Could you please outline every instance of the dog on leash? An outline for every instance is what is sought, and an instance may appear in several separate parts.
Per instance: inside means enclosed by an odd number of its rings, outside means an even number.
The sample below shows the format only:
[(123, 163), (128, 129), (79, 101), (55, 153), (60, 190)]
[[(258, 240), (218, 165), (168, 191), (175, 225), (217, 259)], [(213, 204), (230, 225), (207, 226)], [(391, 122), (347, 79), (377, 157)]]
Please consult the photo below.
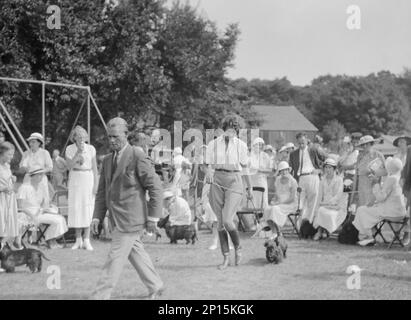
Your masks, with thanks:
[(196, 227), (196, 223), (192, 223), (191, 225), (171, 226), (169, 220), (168, 222), (168, 217), (159, 220), (158, 225), (157, 223), (158, 228), (162, 228), (165, 229), (167, 237), (170, 239), (170, 244), (177, 244), (177, 241), (180, 240), (185, 239), (187, 244), (191, 243), (194, 244), (196, 240), (198, 240)]
[(264, 246), (266, 247), (266, 258), (269, 263), (276, 264), (281, 263), (286, 256), (286, 251), (287, 253), (288, 246), (282, 234), (279, 234), (278, 236), (273, 239), (269, 239), (265, 242)]
[(15, 271), (15, 267), (23, 265), (27, 265), (32, 273), (36, 272), (40, 272), (42, 267), (42, 258), (47, 259), (45, 260), (50, 261), (42, 252), (36, 249), (28, 248), (24, 248), (20, 250), (12, 251), (6, 244), (0, 251), (1, 268), (5, 270), (8, 273), (12, 273)]

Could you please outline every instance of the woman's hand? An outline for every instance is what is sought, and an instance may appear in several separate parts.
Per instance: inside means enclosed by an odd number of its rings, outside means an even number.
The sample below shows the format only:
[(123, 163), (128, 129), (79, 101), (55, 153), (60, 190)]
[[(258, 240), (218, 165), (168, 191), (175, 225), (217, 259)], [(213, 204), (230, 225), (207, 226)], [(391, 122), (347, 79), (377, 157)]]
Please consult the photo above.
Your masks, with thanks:
[(13, 174), (11, 178), (14, 185), (15, 182), (16, 184), (17, 179), (18, 178), (14, 175)]
[(212, 170), (209, 168), (208, 168), (205, 175), (205, 182), (208, 184), (212, 184), (214, 182)]

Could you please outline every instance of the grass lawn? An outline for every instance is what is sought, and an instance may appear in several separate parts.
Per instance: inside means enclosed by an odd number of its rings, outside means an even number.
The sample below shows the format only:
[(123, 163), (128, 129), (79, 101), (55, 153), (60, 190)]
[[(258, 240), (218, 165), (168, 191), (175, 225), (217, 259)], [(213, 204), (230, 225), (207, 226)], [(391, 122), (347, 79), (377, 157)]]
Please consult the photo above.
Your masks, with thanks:
[[(243, 241), (244, 261), (241, 266), (219, 271), (216, 267), (221, 261), (222, 257), (219, 249), (211, 252), (207, 249), (212, 235), (206, 231), (200, 231), (199, 242), (194, 245), (185, 245), (183, 241), (176, 245), (170, 245), (164, 234), (157, 243), (151, 238), (146, 239), (146, 247), (167, 287), (162, 299), (358, 299), (411, 299), (411, 253), (397, 247), (388, 250), (384, 244), (366, 248), (341, 245), (334, 239), (318, 242), (299, 240), (291, 235), (287, 237), (289, 246), (288, 257), (281, 265), (270, 265), (265, 261), (264, 239), (250, 239), (250, 234), (242, 234)], [(45, 254), (52, 261), (44, 261), (43, 272), (32, 275), (26, 267), (19, 267), (14, 274), (0, 273), (0, 299), (87, 299), (96, 283), (109, 248), (109, 242), (93, 241), (94, 251), (64, 249), (44, 250)], [(140, 299), (147, 293), (132, 266), (128, 262), (113, 295), (112, 299)], [(349, 275), (345, 272), (350, 265), (358, 265), (361, 269), (361, 290), (349, 290), (345, 284)], [(61, 290), (51, 290), (47, 288), (47, 268), (51, 265), (58, 265), (61, 270)]]

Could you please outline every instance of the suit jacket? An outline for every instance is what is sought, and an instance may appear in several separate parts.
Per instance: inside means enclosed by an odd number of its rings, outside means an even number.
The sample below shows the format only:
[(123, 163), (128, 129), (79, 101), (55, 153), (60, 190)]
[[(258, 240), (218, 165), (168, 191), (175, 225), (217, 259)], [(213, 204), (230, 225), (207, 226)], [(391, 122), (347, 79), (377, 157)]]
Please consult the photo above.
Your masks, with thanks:
[[(310, 156), (311, 161), (315, 169), (321, 169), (323, 165), (323, 163), (326, 159), (327, 155), (324, 151), (317, 148), (313, 146), (307, 148)], [(291, 170), (292, 168), (292, 173), (297, 182), (298, 182), (299, 178), (297, 175), (298, 170), (300, 166), (300, 149), (295, 149), (290, 155), (290, 159), (289, 159)]]
[(409, 193), (411, 190), (411, 146), (409, 146), (407, 152), (406, 161), (404, 165), (402, 170), (401, 177), (403, 180), (403, 191), (407, 198), (409, 197)]
[[(159, 218), (162, 216), (162, 187), (161, 182), (153, 167), (150, 158), (140, 150), (132, 146), (128, 145), (123, 152), (120, 158), (112, 180), (113, 153), (106, 155), (103, 161), (102, 170), (95, 202), (94, 217), (102, 221), (109, 209), (111, 224), (117, 227), (120, 232), (134, 232), (142, 230), (145, 227), (148, 217)], [(146, 189), (149, 193), (150, 199), (147, 203), (146, 196)]]

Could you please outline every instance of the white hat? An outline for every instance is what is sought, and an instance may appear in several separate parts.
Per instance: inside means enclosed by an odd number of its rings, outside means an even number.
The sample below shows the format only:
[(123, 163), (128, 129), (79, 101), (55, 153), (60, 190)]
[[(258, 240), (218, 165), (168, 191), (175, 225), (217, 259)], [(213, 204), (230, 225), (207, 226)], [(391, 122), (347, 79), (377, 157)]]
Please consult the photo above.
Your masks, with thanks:
[(281, 161), (278, 166), (278, 170), (280, 173), (280, 171), (288, 169), (289, 170), (290, 168), (288, 162), (284, 161)]
[(279, 153), (286, 151), (287, 151), (287, 147), (286, 146), (282, 146), (279, 151)]
[(324, 162), (324, 166), (328, 165), (333, 167), (336, 168), (337, 166), (337, 164), (335, 160), (331, 158), (327, 158)]
[(254, 139), (253, 144), (254, 145), (255, 145), (260, 143), (265, 144), (264, 140), (260, 137), (258, 137)]
[(38, 165), (33, 165), (35, 166), (30, 167), (28, 171), (29, 176), (32, 176), (37, 174), (41, 174), (45, 173), (45, 172), (44, 168)]
[(275, 149), (270, 145), (266, 145), (264, 149), (264, 151), (269, 150), (273, 151)]
[(295, 149), (295, 145), (291, 142), (287, 143), (285, 146), (288, 150), (290, 148)]
[(35, 132), (36, 133), (32, 133), (28, 139), (27, 137), (27, 141), (36, 140), (37, 140), (44, 144), (44, 139), (42, 135), (42, 134)]
[(359, 146), (369, 143), (373, 143), (381, 140), (379, 139), (375, 139), (370, 135), (366, 135), (362, 137), (361, 137), (357, 145), (358, 146)]
[(163, 195), (163, 199), (165, 199), (170, 198), (175, 196), (175, 194), (171, 191), (164, 191)]
[(347, 136), (346, 135), (343, 139), (343, 142), (346, 143), (350, 143), (351, 141), (351, 137)]

